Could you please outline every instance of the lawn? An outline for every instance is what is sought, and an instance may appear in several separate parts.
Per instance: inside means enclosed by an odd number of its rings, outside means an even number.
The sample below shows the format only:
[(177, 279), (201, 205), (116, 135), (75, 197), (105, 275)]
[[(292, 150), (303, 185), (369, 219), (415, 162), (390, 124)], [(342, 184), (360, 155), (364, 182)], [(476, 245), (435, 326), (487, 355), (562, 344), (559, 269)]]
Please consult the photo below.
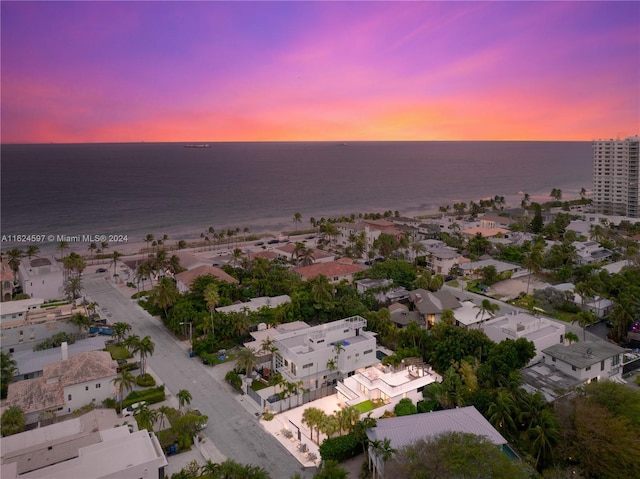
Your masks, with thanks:
[(374, 403), (370, 400), (367, 400), (362, 402), (355, 405), (354, 406), (360, 413), (361, 414), (368, 412), (374, 409), (375, 407)]
[(269, 386), (258, 380), (254, 380), (251, 385), (251, 388), (255, 391), (259, 391), (259, 390), (267, 388)]
[(112, 359), (117, 360), (125, 360), (130, 358), (131, 356), (127, 349), (125, 347), (117, 345), (110, 345), (105, 347), (105, 351), (111, 352)]

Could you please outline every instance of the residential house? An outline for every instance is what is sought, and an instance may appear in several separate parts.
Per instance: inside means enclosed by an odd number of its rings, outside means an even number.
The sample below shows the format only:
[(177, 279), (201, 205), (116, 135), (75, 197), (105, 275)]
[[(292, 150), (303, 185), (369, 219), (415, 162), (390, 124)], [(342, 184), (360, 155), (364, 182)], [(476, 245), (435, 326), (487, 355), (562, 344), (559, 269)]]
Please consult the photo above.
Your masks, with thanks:
[(347, 222), (339, 223), (334, 223), (339, 234), (336, 238), (336, 244), (345, 247), (352, 246), (350, 238), (364, 236), (365, 244), (365, 254), (374, 249), (373, 245), (376, 239), (383, 233), (392, 235), (399, 239), (405, 234), (398, 229), (394, 223), (390, 221), (382, 219), (378, 220), (368, 220), (364, 219), (357, 222), (351, 223)]
[(578, 257), (578, 261), (580, 265), (590, 264), (596, 262), (608, 261), (613, 255), (612, 251), (602, 247), (595, 241), (580, 242), (576, 241), (571, 244), (575, 247), (575, 251)]
[(274, 337), (274, 345), (277, 349), (275, 360), (275, 367), (288, 381), (293, 382), (303, 381), (305, 389), (316, 389), (324, 385), (330, 375), (343, 376), (348, 376), (358, 369), (373, 365), (378, 361), (376, 357), (376, 339), (375, 334), (365, 330), (367, 323), (365, 319), (358, 315), (348, 318), (317, 326), (288, 332)]
[(549, 402), (572, 392), (579, 386), (595, 381), (603, 381), (608, 380), (620, 382), (622, 378), (622, 357), (625, 350), (617, 345), (603, 341), (581, 341), (571, 344), (558, 344), (544, 349), (542, 361), (522, 370), (523, 387), (530, 392), (540, 391)]
[(392, 460), (384, 461), (379, 452), (371, 444), (375, 441), (383, 442), (387, 438), (390, 442), (391, 448), (397, 450), (421, 440), (428, 440), (444, 433), (456, 432), (472, 434), (486, 438), (499, 448), (504, 449), (508, 448), (507, 441), (482, 415), (474, 406), (465, 407), (384, 419), (378, 419), (375, 427), (368, 429), (366, 433), (369, 440), (369, 452), (375, 472), (374, 476), (380, 479), (402, 477), (399, 464)]
[(237, 284), (238, 280), (219, 268), (209, 265), (200, 265), (190, 270), (184, 271), (176, 275), (175, 276), (176, 284), (179, 292), (184, 293), (190, 290), (193, 283), (197, 278), (208, 275), (212, 276), (217, 280), (233, 284)]
[(363, 294), (370, 290), (374, 297), (379, 303), (385, 303), (391, 301), (397, 301), (403, 299), (408, 298), (408, 291), (403, 287), (393, 287), (393, 281), (386, 279), (369, 279), (368, 278), (355, 281), (355, 284), (359, 293)]
[(483, 330), (490, 339), (497, 343), (508, 339), (515, 340), (523, 338), (533, 342), (535, 349), (535, 355), (529, 364), (533, 364), (542, 360), (543, 355), (542, 351), (548, 347), (564, 343), (565, 328), (564, 324), (543, 317), (535, 316), (522, 312), (516, 312), (491, 319), (483, 323)]
[(67, 321), (76, 313), (86, 314), (86, 309), (73, 304), (45, 307), (42, 299), (35, 298), (31, 299), (0, 303), (0, 316), (1, 347), (3, 352), (10, 353), (26, 350), (31, 351), (37, 343), (49, 338), (57, 333), (64, 332), (68, 334), (78, 334), (78, 327)]
[(146, 430), (136, 431), (137, 427), (133, 427), (133, 431), (126, 427), (117, 427), (120, 421), (114, 409), (96, 409), (76, 418), (2, 438), (0, 476), (4, 479), (50, 479), (54, 478), (111, 479), (161, 479), (165, 477), (164, 469), (168, 463), (161, 446), (155, 434)]
[(345, 279), (350, 285), (353, 281), (354, 275), (364, 269), (360, 264), (354, 264), (349, 258), (342, 258), (338, 260), (329, 262), (314, 264), (307, 266), (294, 267), (292, 271), (299, 275), (305, 281), (309, 280), (317, 276), (322, 275), (328, 279), (330, 283), (337, 283)]
[(423, 254), (425, 258), (426, 266), (436, 273), (436, 274), (449, 275), (452, 270), (469, 261), (467, 258), (458, 253), (456, 249), (446, 246), (443, 242), (436, 240), (427, 240), (421, 242), (425, 247), (425, 251)]
[(488, 314), (483, 317), (478, 306), (471, 300), (468, 299), (461, 302), (461, 307), (454, 310), (455, 325), (465, 329), (480, 329), (482, 322), (487, 320)]
[(499, 215), (494, 213), (487, 213), (479, 218), (481, 228), (492, 229), (498, 228), (507, 229), (512, 225), (518, 223), (518, 221), (506, 216)]
[(426, 327), (426, 321), (423, 315), (418, 311), (410, 311), (408, 307), (400, 302), (389, 305), (390, 319), (397, 327), (401, 329), (407, 326), (413, 320), (419, 327), (424, 328)]
[(52, 257), (34, 257), (29, 260), (28, 258), (21, 261), (19, 269), (19, 282), (23, 292), (33, 298), (42, 298), (46, 300), (58, 299), (64, 296), (63, 288), (64, 284), (63, 270), (59, 263)]
[(48, 349), (39, 351), (32, 351), (31, 349), (18, 351), (12, 354), (12, 359), (16, 361), (17, 371), (14, 380), (23, 380), (35, 378), (43, 375), (44, 366), (55, 363), (61, 360), (64, 356), (63, 350), (66, 344), (67, 353), (67, 357), (71, 357), (83, 352), (92, 351), (99, 351), (104, 349), (107, 337), (100, 335), (96, 335), (98, 336), (77, 340), (72, 344), (63, 343), (61, 347)]
[(432, 292), (422, 289), (419, 289), (409, 292), (410, 299), (413, 304), (415, 310), (419, 311), (425, 320), (428, 330), (441, 320), (444, 310), (449, 309), (454, 311), (462, 306), (461, 304), (449, 291), (443, 290)]
[(373, 417), (379, 417), (387, 410), (392, 410), (401, 399), (408, 398), (415, 402), (423, 399), (422, 394), (424, 387), (434, 382), (442, 382), (442, 377), (429, 366), (415, 358), (406, 358), (399, 367), (385, 366), (380, 363), (369, 367), (358, 369), (354, 374), (339, 381), (336, 386), (338, 401), (344, 405), (353, 406), (368, 400), (379, 402), (385, 406), (374, 410)]
[(263, 297), (253, 298), (248, 301), (236, 303), (228, 306), (220, 307), (216, 308), (215, 311), (221, 313), (246, 312), (256, 312), (263, 308), (275, 308), (281, 305), (292, 302), (290, 296), (286, 295), (279, 295), (281, 296), (269, 297)]
[(461, 234), (467, 238), (471, 238), (475, 236), (479, 233), (485, 238), (489, 238), (497, 236), (503, 236), (511, 231), (505, 228), (496, 227), (492, 227), (474, 226), (461, 231)]
[(523, 266), (492, 259), (483, 259), (478, 261), (471, 261), (460, 264), (460, 268), (466, 276), (480, 275), (483, 268), (490, 266), (494, 266), (498, 274), (509, 273), (513, 275), (524, 271)]
[(10, 383), (7, 398), (7, 405), (20, 407), (24, 412), (27, 424), (34, 424), (42, 417), (49, 414), (60, 416), (68, 414), (88, 404), (100, 405), (105, 399), (114, 397), (114, 386), (111, 381), (117, 376), (117, 362), (111, 358), (110, 353), (105, 351), (92, 351), (82, 353), (52, 364), (44, 365), (42, 377)]
[(578, 307), (582, 310), (593, 314), (600, 319), (604, 318), (610, 314), (616, 304), (610, 299), (601, 297), (598, 295), (591, 297), (581, 295), (575, 292), (575, 285), (571, 283), (562, 283), (552, 286), (553, 288), (559, 291), (565, 292), (568, 301)]

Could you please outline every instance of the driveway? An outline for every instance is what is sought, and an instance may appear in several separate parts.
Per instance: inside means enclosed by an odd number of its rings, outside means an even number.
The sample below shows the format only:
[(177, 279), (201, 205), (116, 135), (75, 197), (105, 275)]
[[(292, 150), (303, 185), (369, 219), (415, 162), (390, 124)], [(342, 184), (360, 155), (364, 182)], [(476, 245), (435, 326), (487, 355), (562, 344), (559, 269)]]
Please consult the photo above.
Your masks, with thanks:
[(134, 291), (130, 288), (114, 285), (101, 274), (87, 274), (84, 279), (85, 293), (93, 301), (97, 302), (101, 310), (109, 314), (110, 322), (125, 321), (132, 325), (132, 333), (142, 337), (150, 335), (155, 344), (155, 352), (146, 362), (162, 380), (168, 389), (167, 393), (175, 395), (181, 389), (188, 389), (192, 396), (192, 407), (196, 407), (209, 418), (206, 434), (223, 455), (240, 463), (258, 465), (269, 471), (273, 478), (288, 478), (299, 472), (303, 478), (312, 478), (315, 467), (306, 471), (278, 441), (261, 427), (256, 416), (246, 409), (239, 401), (226, 383), (214, 375), (215, 368), (205, 366), (195, 358), (189, 358), (185, 346), (178, 342), (166, 329), (159, 319), (153, 318), (129, 297)]

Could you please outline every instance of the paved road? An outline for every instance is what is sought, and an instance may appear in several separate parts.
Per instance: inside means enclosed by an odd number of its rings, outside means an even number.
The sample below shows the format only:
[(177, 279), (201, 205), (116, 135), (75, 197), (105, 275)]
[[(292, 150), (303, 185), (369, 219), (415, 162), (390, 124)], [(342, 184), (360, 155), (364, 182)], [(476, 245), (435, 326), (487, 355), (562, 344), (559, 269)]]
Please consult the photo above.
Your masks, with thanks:
[(84, 279), (85, 293), (92, 301), (96, 301), (104, 315), (109, 315), (109, 322), (126, 321), (132, 325), (132, 332), (142, 337), (150, 335), (155, 343), (155, 353), (146, 361), (173, 394), (182, 389), (188, 389), (192, 396), (192, 406), (196, 407), (209, 417), (206, 433), (220, 451), (226, 456), (240, 463), (258, 465), (266, 469), (274, 479), (284, 479), (292, 477), (297, 471), (304, 477), (313, 477), (313, 470), (303, 471), (298, 461), (294, 458), (269, 434), (259, 424), (257, 418), (241, 405), (230, 390), (228, 385), (212, 375), (212, 368), (208, 368), (199, 361), (189, 358), (186, 350), (166, 330), (160, 321), (153, 318), (132, 300), (126, 297), (111, 283), (104, 278), (104, 274), (87, 274)]

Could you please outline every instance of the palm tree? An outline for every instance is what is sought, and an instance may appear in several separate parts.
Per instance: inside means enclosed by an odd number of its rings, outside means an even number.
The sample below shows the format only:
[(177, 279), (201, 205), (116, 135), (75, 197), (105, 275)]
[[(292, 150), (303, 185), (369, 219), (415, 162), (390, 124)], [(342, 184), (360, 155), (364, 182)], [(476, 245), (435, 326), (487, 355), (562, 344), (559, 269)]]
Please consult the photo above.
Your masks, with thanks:
[(146, 248), (148, 253), (149, 249), (149, 244), (154, 241), (154, 236), (151, 234), (147, 234), (144, 239), (145, 243), (146, 242), (147, 247)]
[(530, 284), (532, 274), (537, 274), (540, 272), (543, 261), (543, 254), (544, 243), (536, 243), (531, 249), (531, 250), (525, 259), (524, 265), (529, 271), (526, 294), (528, 295)]
[(150, 300), (152, 303), (161, 308), (164, 311), (165, 319), (168, 315), (168, 309), (177, 301), (179, 294), (175, 283), (171, 278), (163, 277), (154, 288), (151, 295)]
[(112, 325), (113, 334), (115, 338), (117, 343), (121, 343), (126, 335), (127, 333), (131, 331), (132, 327), (129, 323), (125, 322), (117, 322)]
[(95, 242), (91, 242), (88, 247), (88, 249), (90, 253), (90, 260), (92, 259), (93, 253), (97, 251), (98, 247), (96, 243)]
[(118, 252), (119, 251), (114, 251), (111, 256), (111, 260), (110, 264), (112, 264), (114, 269), (114, 273), (113, 276), (116, 277), (117, 275), (116, 269), (119, 258), (123, 256), (123, 254)]
[[(393, 455), (397, 453), (397, 450), (391, 447), (391, 440), (385, 437), (383, 441), (377, 440), (371, 441), (370, 445), (374, 453), (376, 458), (374, 468), (374, 479), (377, 473), (380, 477), (384, 477), (384, 465)], [(381, 462), (378, 464), (379, 460)]]
[(574, 343), (579, 341), (579, 337), (574, 333), (570, 331), (565, 334), (565, 340), (570, 344)]
[(82, 279), (80, 276), (73, 276), (66, 279), (64, 283), (63, 290), (68, 300), (77, 299), (81, 294), (84, 290)]
[(579, 311), (575, 316), (575, 321), (582, 327), (583, 331), (583, 341), (586, 341), (586, 328), (596, 323), (598, 318), (593, 314), (589, 312), (585, 311)]
[(512, 435), (517, 429), (514, 419), (516, 408), (512, 395), (506, 389), (500, 389), (496, 395), (494, 401), (490, 403), (487, 412), (489, 422), (502, 434), (508, 438), (512, 436)]
[(483, 299), (480, 306), (474, 306), (475, 308), (479, 308), (479, 312), (475, 315), (477, 319), (480, 315), (480, 328), (482, 328), (482, 323), (484, 319), (485, 314), (487, 314), (491, 317), (495, 316), (495, 312), (500, 309), (499, 305), (492, 303), (487, 299)]
[(242, 254), (242, 250), (239, 248), (234, 248), (232, 255), (234, 268), (237, 267), (237, 261), (241, 258)]
[(214, 322), (213, 315), (216, 307), (220, 299), (217, 285), (215, 283), (211, 283), (205, 288), (204, 293), (204, 299), (210, 312), (211, 318), (211, 332), (214, 333)]
[(296, 212), (293, 217), (293, 222), (295, 227), (295, 231), (297, 231), (297, 228), (299, 222), (300, 224), (302, 217), (302, 215), (298, 212)]
[(81, 313), (77, 313), (68, 318), (67, 322), (74, 325), (78, 327), (78, 334), (81, 334), (83, 329), (92, 325), (93, 321), (88, 317)]
[(157, 409), (159, 416), (158, 418), (160, 422), (160, 430), (164, 430), (164, 420), (168, 418), (168, 414), (170, 413), (172, 409), (168, 406), (166, 405), (162, 405), (164, 406), (161, 406)]
[(69, 248), (69, 243), (66, 241), (60, 241), (58, 245), (58, 247), (60, 250), (60, 257), (61, 261), (64, 255), (64, 250)]
[(535, 460), (535, 467), (540, 472), (545, 465), (553, 462), (553, 452), (556, 445), (560, 439), (560, 428), (557, 419), (552, 410), (548, 408), (544, 408), (541, 412), (539, 419), (536, 425), (531, 428), (526, 432), (531, 442), (531, 453)]
[(26, 253), (25, 253), (29, 260), (29, 262), (31, 261), (32, 257), (37, 256), (40, 251), (39, 247), (35, 245), (31, 245), (27, 247)]
[(358, 409), (354, 406), (345, 406), (335, 413), (338, 419), (340, 430), (340, 434), (343, 431), (352, 432), (354, 427), (360, 418), (360, 413)]
[(8, 259), (8, 264), (13, 272), (14, 280), (14, 284), (17, 284), (17, 273), (18, 273), (21, 260), (24, 256), (24, 252), (22, 250), (14, 248), (6, 252)]
[(177, 399), (178, 397), (179, 406), (179, 410), (183, 410), (181, 409), (186, 405), (190, 405), (191, 403), (192, 398), (191, 394), (188, 390), (184, 389), (181, 390), (180, 389), (176, 395)]
[(122, 369), (121, 371), (121, 375), (116, 377), (111, 381), (114, 385), (118, 391), (119, 397), (120, 406), (120, 410), (122, 410), (122, 405), (124, 398), (124, 390), (131, 391), (135, 385), (135, 379), (132, 373), (128, 370)]
[(239, 349), (236, 358), (236, 365), (235, 367), (236, 371), (244, 370), (246, 375), (249, 377), (257, 362), (257, 359), (253, 350), (249, 348), (244, 347)]
[(152, 340), (150, 336), (145, 336), (136, 344), (133, 352), (139, 354), (140, 359), (141, 375), (144, 376), (146, 372), (146, 357), (154, 354), (155, 344)]

